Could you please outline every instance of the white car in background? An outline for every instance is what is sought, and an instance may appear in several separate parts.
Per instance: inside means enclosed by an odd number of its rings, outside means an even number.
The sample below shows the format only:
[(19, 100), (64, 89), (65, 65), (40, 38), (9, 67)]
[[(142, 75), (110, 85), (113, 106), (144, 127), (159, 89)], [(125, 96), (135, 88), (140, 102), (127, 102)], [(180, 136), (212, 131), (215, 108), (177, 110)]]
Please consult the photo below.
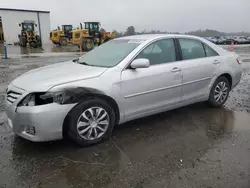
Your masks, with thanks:
[(245, 37), (235, 37), (233, 38), (235, 42), (235, 44), (247, 44), (248, 42), (247, 38)]
[(8, 86), (5, 109), (10, 126), (17, 135), (32, 141), (47, 141), (61, 139), (65, 136), (68, 136), (77, 143), (83, 146), (99, 143), (105, 139), (109, 138), (115, 125), (139, 118), (162, 112), (194, 103), (205, 101), (215, 107), (220, 107), (225, 103), (231, 90), (240, 82), (242, 72), (241, 63), (238, 55), (227, 51), (204, 39), (198, 37), (183, 35), (140, 35), (118, 38), (110, 41), (98, 47), (75, 60), (39, 68), (26, 73), (17, 78)]

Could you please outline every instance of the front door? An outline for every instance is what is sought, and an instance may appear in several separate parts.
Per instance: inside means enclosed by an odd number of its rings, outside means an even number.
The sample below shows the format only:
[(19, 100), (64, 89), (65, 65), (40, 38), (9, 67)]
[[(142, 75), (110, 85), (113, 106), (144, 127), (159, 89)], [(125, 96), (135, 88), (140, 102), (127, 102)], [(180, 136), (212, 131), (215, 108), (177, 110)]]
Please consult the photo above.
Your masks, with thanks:
[(201, 98), (205, 96), (209, 93), (209, 85), (211, 82), (211, 80), (216, 73), (216, 69), (219, 62), (218, 58), (218, 54), (205, 44), (197, 40), (193, 39), (186, 39), (182, 38), (184, 39), (179, 39), (179, 42), (181, 49), (183, 61), (181, 66), (183, 74), (182, 102), (195, 100)]
[(128, 68), (123, 71), (121, 76), (122, 82), (122, 92), (124, 99), (124, 111), (126, 119), (131, 119), (142, 116), (159, 112), (170, 106), (180, 102), (181, 98), (182, 73), (179, 67), (181, 62), (176, 61), (176, 53), (174, 41), (173, 39), (163, 39), (155, 42), (146, 47), (136, 58), (147, 58), (150, 62), (150, 68), (142, 68), (134, 69)]

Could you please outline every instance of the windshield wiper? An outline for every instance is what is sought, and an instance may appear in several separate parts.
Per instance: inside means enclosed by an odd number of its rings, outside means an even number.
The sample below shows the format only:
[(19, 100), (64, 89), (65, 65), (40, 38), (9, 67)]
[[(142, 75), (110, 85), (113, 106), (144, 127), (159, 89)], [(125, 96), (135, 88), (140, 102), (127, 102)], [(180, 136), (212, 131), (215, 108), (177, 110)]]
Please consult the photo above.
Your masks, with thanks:
[(74, 62), (78, 62), (79, 60), (79, 58), (72, 60)]
[(78, 61), (79, 64), (91, 66), (92, 65), (90, 65), (85, 62), (80, 62)]
[(87, 65), (92, 66), (88, 64), (89, 63), (83, 62), (79, 62), (79, 58), (75, 59), (74, 58), (73, 62), (84, 65)]

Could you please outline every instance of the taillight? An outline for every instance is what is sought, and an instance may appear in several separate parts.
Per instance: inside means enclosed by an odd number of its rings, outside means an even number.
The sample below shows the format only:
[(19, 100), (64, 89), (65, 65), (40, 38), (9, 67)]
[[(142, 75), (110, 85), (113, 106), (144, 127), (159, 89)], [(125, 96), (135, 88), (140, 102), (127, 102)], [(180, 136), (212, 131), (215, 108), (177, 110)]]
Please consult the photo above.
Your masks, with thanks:
[(237, 64), (241, 64), (243, 62), (239, 59), (241, 58), (237, 58), (236, 61), (239, 63)]

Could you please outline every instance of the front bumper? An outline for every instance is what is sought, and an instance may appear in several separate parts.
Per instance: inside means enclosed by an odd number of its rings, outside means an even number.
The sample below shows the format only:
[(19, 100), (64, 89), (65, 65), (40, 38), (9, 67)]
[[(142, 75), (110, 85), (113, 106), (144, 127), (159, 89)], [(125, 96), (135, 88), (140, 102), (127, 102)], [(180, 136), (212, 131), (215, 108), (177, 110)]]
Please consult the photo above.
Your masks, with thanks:
[[(8, 118), (8, 122), (14, 133), (28, 140), (38, 142), (56, 140), (63, 138), (63, 126), (64, 120), (69, 111), (76, 105), (74, 104), (61, 105), (54, 103), (38, 106), (29, 106), (17, 107), (16, 103), (11, 104), (5, 103), (5, 112)], [(34, 127), (35, 131), (34, 135), (27, 132), (27, 126)]]

